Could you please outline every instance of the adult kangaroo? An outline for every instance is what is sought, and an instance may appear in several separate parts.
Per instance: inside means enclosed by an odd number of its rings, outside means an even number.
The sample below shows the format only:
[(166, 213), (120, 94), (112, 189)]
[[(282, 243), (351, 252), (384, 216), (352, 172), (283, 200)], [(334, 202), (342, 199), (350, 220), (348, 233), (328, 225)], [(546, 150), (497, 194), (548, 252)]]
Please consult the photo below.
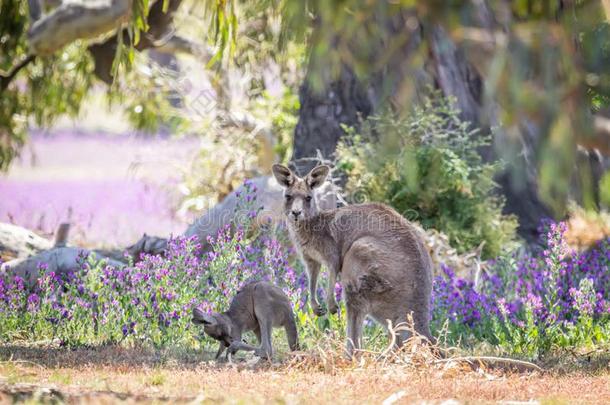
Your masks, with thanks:
[[(310, 303), (315, 314), (319, 316), (325, 313), (316, 296), (318, 275), (322, 264), (328, 269), (327, 307), (331, 313), (336, 313), (338, 307), (334, 297), (334, 287), (338, 275), (342, 285), (347, 314), (347, 335), (346, 352), (351, 356), (354, 350), (361, 347), (363, 321), (368, 314), (378, 322), (385, 326), (388, 319), (395, 325), (407, 321), (408, 314), (412, 314), (415, 331), (430, 339), (429, 319), (432, 282), (432, 262), (423, 242), (416, 229), (391, 207), (378, 203), (359, 204), (323, 211), (318, 210), (314, 190), (322, 185), (331, 169), (324, 165), (315, 167), (302, 179), (287, 167), (277, 164), (272, 168), (275, 178), (284, 188), (284, 209), (291, 238), (299, 253), (308, 273)], [(397, 344), (401, 345), (410, 335), (405, 331), (398, 336)]]

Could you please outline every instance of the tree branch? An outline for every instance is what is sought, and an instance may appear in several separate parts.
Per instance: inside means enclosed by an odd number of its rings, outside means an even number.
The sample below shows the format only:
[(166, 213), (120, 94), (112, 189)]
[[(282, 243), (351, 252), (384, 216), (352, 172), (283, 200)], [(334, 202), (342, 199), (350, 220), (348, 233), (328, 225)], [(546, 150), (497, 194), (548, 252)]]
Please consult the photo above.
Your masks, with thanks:
[(93, 38), (106, 33), (118, 26), (126, 19), (131, 9), (131, 0), (97, 0), (77, 3), (73, 2), (63, 3), (49, 14), (35, 21), (28, 34), (31, 53), (37, 55), (49, 55), (66, 45), (78, 39)]
[(30, 54), (24, 59), (10, 70), (7, 74), (0, 74), (0, 94), (4, 91), (20, 70), (27, 66), (27, 65), (35, 60), (36, 56)]
[(157, 1), (151, 6), (147, 20), (149, 27), (149, 29), (136, 46), (136, 49), (143, 50), (151, 48), (155, 46), (154, 42), (161, 39), (171, 31), (171, 26), (173, 22), (174, 14), (183, 0), (168, 0), (168, 5), (166, 13), (163, 10), (163, 5), (164, 1)]
[[(48, 15), (42, 16), (41, 0), (28, 0), (30, 7), (30, 13), (33, 23), (28, 34), (32, 55), (45, 55), (50, 54), (77, 39), (94, 38), (115, 28), (127, 17), (131, 8), (131, 0), (99, 0), (61, 3)], [(194, 43), (186, 39), (170, 34), (174, 15), (183, 0), (169, 0), (167, 11), (163, 10), (163, 0), (158, 0), (151, 5), (147, 20), (149, 29), (135, 46), (138, 51), (156, 47), (160, 52), (187, 52), (208, 61), (214, 52), (204, 45)], [(118, 41), (117, 35), (113, 35), (104, 42), (91, 45), (88, 49), (94, 58), (96, 76), (108, 84), (112, 83), (111, 71)], [(130, 39), (124, 28), (118, 35), (122, 35), (124, 43), (129, 43)]]
[[(134, 47), (139, 51), (155, 47), (155, 42), (159, 40), (170, 31), (170, 27), (173, 20), (173, 15), (183, 0), (169, 0), (167, 12), (163, 12), (163, 1), (159, 0), (152, 4), (149, 12), (148, 19), (149, 29), (147, 33), (141, 37), (140, 42)], [(114, 35), (102, 43), (90, 45), (88, 49), (94, 58), (95, 64), (95, 71), (96, 76), (107, 84), (111, 84), (113, 80), (112, 75), (112, 65), (118, 42), (118, 35)], [(126, 30), (122, 30), (120, 35), (123, 35), (123, 42), (127, 44), (130, 40)]]

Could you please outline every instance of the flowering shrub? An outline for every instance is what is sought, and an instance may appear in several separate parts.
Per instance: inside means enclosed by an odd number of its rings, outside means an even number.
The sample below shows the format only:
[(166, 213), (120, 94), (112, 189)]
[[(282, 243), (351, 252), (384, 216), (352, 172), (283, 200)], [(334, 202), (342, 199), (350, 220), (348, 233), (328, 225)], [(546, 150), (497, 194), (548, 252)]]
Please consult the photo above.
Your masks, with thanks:
[(93, 257), (81, 257), (81, 267), (78, 272), (61, 277), (52, 273), (47, 274), (45, 264), (41, 265), (37, 284), (30, 289), (18, 275), (0, 281), (0, 340), (58, 338), (70, 344), (131, 341), (144, 343), (159, 347), (169, 345), (192, 345), (199, 332), (190, 323), (192, 307), (200, 304), (205, 310), (225, 310), (236, 291), (246, 283), (255, 280), (266, 279), (282, 287), (297, 307), (302, 306), (305, 275), (298, 277), (288, 260), (291, 251), (284, 246), (277, 230), (267, 228), (246, 232), (257, 212), (255, 190), (251, 183), (246, 183), (247, 194), (238, 208), (240, 220), (221, 229), (215, 238), (208, 239), (213, 249), (202, 257), (197, 256), (200, 246), (196, 238), (179, 237), (170, 240), (164, 256), (145, 255), (137, 264), (123, 268), (115, 268), (95, 261)]
[(35, 339), (58, 338), (69, 344), (89, 343), (93, 341), (104, 342), (119, 342), (131, 338), (158, 346), (170, 342), (181, 342), (189, 337), (185, 332), (188, 327), (188, 315), (197, 291), (195, 287), (202, 269), (194, 253), (198, 247), (194, 240), (179, 238), (170, 241), (165, 259), (159, 256), (147, 256), (135, 266), (122, 268), (107, 266), (102, 262), (97, 263), (93, 257), (82, 257), (80, 271), (61, 277), (53, 273), (45, 273), (46, 268), (42, 264), (37, 284), (29, 290), (18, 276), (10, 277), (0, 284), (0, 323), (4, 326), (0, 331), (0, 340), (19, 338)]
[(433, 322), (438, 329), (446, 319), (450, 338), (457, 340), (486, 340), (503, 348), (509, 352), (535, 358), (556, 347), (588, 346), (608, 340), (610, 328), (610, 239), (600, 241), (592, 250), (580, 254), (569, 250), (564, 239), (566, 223), (548, 223), (543, 238), (543, 250), (518, 258), (512, 257), (497, 260), (491, 272), (484, 274), (478, 288), (471, 282), (457, 278), (449, 268), (444, 268), (442, 276), (435, 278)]
[[(201, 332), (191, 324), (191, 310), (196, 304), (206, 311), (222, 311), (227, 309), (230, 300), (243, 285), (254, 280), (269, 280), (282, 288), (293, 302), (301, 343), (314, 342), (330, 328), (341, 337), (345, 329), (345, 316), (314, 317), (305, 305), (307, 280), (282, 229), (270, 225), (252, 226), (252, 220), (257, 216), (256, 191), (252, 183), (246, 182), (246, 194), (240, 197), (235, 222), (219, 230), (216, 236), (208, 239), (211, 250), (200, 257), (200, 242), (195, 238), (176, 237), (170, 240), (164, 256), (144, 255), (139, 263), (122, 268), (114, 268), (83, 254), (80, 259), (80, 269), (75, 273), (60, 276), (49, 272), (44, 264), (40, 265), (40, 275), (34, 287), (16, 275), (0, 278), (0, 341), (58, 339), (68, 344), (86, 344), (106, 342), (149, 345), (155, 347), (179, 346), (194, 347)], [(444, 328), (450, 343), (475, 344), (482, 341), (496, 345), (507, 353), (536, 358), (557, 347), (573, 348), (608, 343), (610, 326), (610, 239), (599, 242), (595, 248), (580, 254), (570, 251), (565, 243), (565, 223), (548, 223), (544, 234), (543, 249), (526, 255), (498, 258), (476, 287), (471, 281), (458, 278), (450, 268), (444, 267), (434, 282), (432, 324), (437, 333)], [(372, 344), (379, 344), (380, 327), (368, 325), (366, 335)], [(341, 289), (338, 284), (335, 293), (340, 300)]]

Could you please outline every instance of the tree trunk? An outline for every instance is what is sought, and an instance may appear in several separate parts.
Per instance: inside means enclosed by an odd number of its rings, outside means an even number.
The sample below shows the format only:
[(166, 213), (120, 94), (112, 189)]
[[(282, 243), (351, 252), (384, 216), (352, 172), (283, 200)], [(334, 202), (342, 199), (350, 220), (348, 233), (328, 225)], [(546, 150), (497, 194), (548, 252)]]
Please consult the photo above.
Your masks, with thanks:
[[(492, 127), (500, 128), (500, 123), (495, 114), (496, 106), (486, 106), (483, 94), (484, 82), (478, 71), (467, 60), (464, 53), (459, 50), (441, 27), (432, 27), (429, 39), (431, 51), (431, 62), (436, 83), (443, 95), (455, 97), (456, 107), (460, 110), (462, 119), (480, 129), (482, 134), (489, 134)], [(521, 126), (521, 150), (502, 172), (496, 176), (500, 191), (506, 199), (504, 213), (516, 215), (519, 221), (518, 233), (529, 243), (535, 243), (538, 238), (538, 227), (542, 219), (552, 216), (551, 210), (541, 201), (538, 194), (537, 173), (535, 165), (538, 131), (533, 123), (525, 122)], [(487, 161), (497, 159), (497, 154), (493, 147), (480, 149), (481, 156)], [(502, 144), (513, 141), (499, 129), (495, 135), (494, 144)]]
[[(397, 49), (390, 54), (383, 65), (373, 68), (365, 76), (356, 74), (354, 68), (347, 63), (341, 63), (340, 72), (334, 79), (328, 72), (328, 55), (320, 55), (312, 52), (305, 80), (300, 89), (300, 102), (299, 119), (295, 129), (293, 155), (292, 161), (298, 172), (302, 175), (315, 166), (318, 155), (326, 159), (332, 158), (339, 140), (344, 134), (343, 125), (358, 128), (360, 122), (377, 111), (383, 105), (399, 103), (403, 100), (392, 100), (398, 89), (411, 95), (419, 91), (427, 79), (422, 69), (413, 70), (409, 63), (404, 63), (419, 46), (421, 42), (421, 30), (414, 13), (410, 9), (388, 14), (383, 21), (373, 15), (364, 24), (379, 24), (385, 29), (382, 37), (373, 39), (364, 49), (366, 59), (373, 61), (387, 55), (384, 50), (391, 47)], [(355, 54), (363, 52), (362, 44), (353, 44)], [(330, 47), (329, 52), (337, 54), (337, 50)], [(314, 86), (315, 83), (323, 82), (321, 86)]]
[(306, 80), (300, 88), (300, 102), (299, 119), (295, 129), (293, 161), (296, 169), (302, 176), (315, 166), (316, 162), (310, 159), (320, 155), (325, 158), (331, 157), (334, 153), (338, 142), (344, 133), (342, 125), (357, 126), (360, 120), (375, 111), (377, 100), (373, 100), (366, 84), (358, 80), (353, 71), (346, 65), (342, 70), (340, 78), (328, 84), (322, 92), (316, 91)]
[[(432, 23), (422, 28), (419, 21), (415, 30), (409, 20), (413, 14), (404, 13), (401, 22), (391, 21), (388, 26), (396, 35), (408, 38), (404, 46), (395, 52), (383, 69), (363, 78), (358, 78), (348, 64), (344, 65), (338, 78), (328, 82), (320, 92), (313, 92), (308, 80), (314, 73), (311, 68), (320, 68), (318, 64), (310, 64), (307, 78), (300, 91), (301, 105), (298, 124), (295, 130), (293, 159), (301, 172), (310, 169), (316, 162), (300, 162), (299, 159), (315, 157), (318, 151), (326, 158), (333, 156), (338, 141), (344, 133), (342, 125), (358, 127), (360, 120), (378, 111), (385, 106), (404, 108), (417, 101), (420, 91), (424, 84), (431, 84), (446, 96), (453, 96), (464, 120), (488, 134), (491, 128), (500, 126), (496, 115), (497, 105), (489, 105), (484, 99), (484, 80), (475, 67), (471, 64), (462, 50), (456, 46), (441, 27)], [(535, 159), (529, 160), (525, 157), (535, 157), (538, 133), (532, 123), (524, 122), (521, 127), (520, 153), (497, 178), (501, 192), (506, 198), (505, 212), (517, 215), (520, 225), (518, 233), (529, 242), (537, 240), (537, 228), (542, 218), (551, 216), (551, 212), (540, 199), (538, 194), (536, 164)], [(474, 11), (477, 25), (485, 29), (494, 26), (493, 16), (484, 1)], [(427, 60), (419, 66), (410, 66), (409, 58), (422, 41), (422, 32), (427, 45)], [(498, 158), (493, 147), (479, 150), (485, 161)], [(500, 132), (494, 142), (515, 142)], [(401, 95), (409, 86), (414, 89), (406, 99)], [(329, 46), (330, 53), (338, 51)], [(391, 89), (384, 93), (379, 89)], [(397, 97), (403, 98), (395, 103)]]

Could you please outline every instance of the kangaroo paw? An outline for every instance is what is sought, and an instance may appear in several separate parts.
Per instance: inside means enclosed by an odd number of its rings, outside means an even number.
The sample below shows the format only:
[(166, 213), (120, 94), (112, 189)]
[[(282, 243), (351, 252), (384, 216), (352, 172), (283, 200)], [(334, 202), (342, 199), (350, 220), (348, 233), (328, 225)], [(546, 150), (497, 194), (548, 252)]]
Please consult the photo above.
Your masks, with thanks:
[(270, 360), (270, 358), (269, 354), (263, 347), (259, 348), (255, 351), (255, 355), (259, 357), (264, 360)]
[(315, 306), (314, 308), (313, 306), (313, 311), (316, 316), (321, 317), (319, 316), (324, 316), (326, 313), (326, 309), (320, 306)]

